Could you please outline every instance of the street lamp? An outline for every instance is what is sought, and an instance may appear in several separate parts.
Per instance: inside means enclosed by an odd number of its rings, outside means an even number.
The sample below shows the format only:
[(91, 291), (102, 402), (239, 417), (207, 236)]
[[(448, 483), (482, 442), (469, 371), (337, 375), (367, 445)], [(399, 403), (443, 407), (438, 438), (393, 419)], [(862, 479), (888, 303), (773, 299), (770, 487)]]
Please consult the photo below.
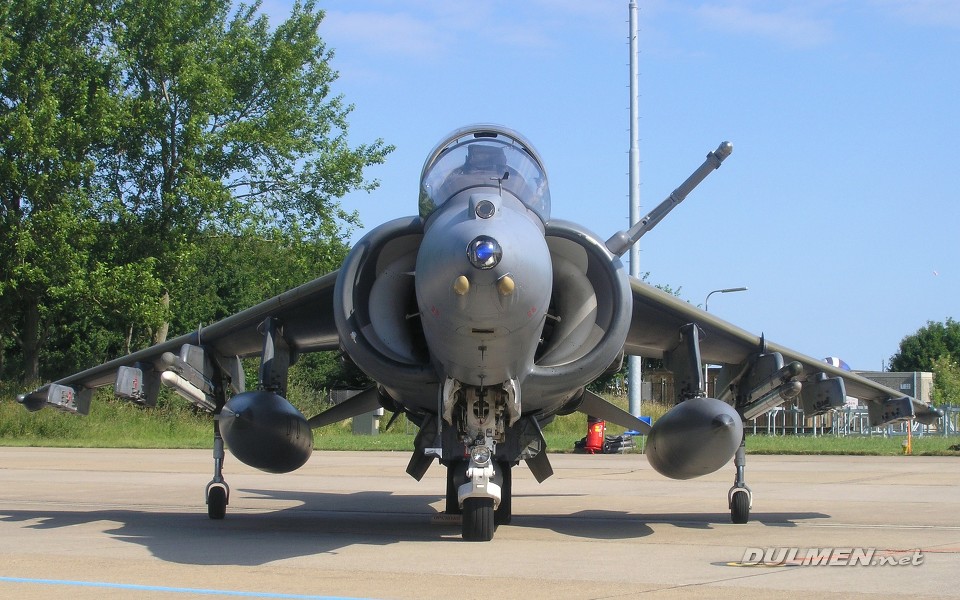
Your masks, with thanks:
[(746, 291), (749, 289), (746, 287), (737, 287), (735, 288), (729, 288), (714, 290), (708, 293), (705, 299), (704, 308), (705, 312), (708, 312), (708, 303), (710, 296), (716, 293), (726, 293)]
[[(729, 288), (713, 290), (707, 294), (704, 304), (704, 311), (708, 313), (708, 304), (710, 296), (716, 293), (720, 293), (724, 294), (726, 293), (747, 291), (748, 287), (736, 287), (734, 288)], [(704, 379), (703, 383), (704, 387), (704, 392), (706, 393), (708, 389), (708, 376), (709, 364), (705, 360), (704, 365)]]

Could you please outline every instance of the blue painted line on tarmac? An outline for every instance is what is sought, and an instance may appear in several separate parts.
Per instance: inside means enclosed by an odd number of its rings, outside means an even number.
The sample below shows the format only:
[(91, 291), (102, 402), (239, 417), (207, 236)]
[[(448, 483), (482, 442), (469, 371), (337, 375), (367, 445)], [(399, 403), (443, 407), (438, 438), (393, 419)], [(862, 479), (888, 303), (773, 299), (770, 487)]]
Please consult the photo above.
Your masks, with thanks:
[(329, 596), (308, 595), (262, 592), (223, 590), (141, 585), (117, 583), (28, 578), (10, 577), (0, 576), (0, 582), (20, 583), (40, 585), (75, 587), (103, 588), (139, 591), (159, 592), (177, 594), (187, 594), (252, 598), (269, 598), (299, 600), (361, 600), (363, 599)]

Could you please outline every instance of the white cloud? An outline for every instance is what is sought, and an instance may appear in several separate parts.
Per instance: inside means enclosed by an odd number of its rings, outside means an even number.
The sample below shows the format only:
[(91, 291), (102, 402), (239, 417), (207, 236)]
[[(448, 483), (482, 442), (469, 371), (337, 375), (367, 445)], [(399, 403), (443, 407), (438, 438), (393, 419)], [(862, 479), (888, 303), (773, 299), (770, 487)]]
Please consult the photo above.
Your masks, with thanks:
[(328, 11), (322, 23), (320, 31), (325, 40), (334, 48), (348, 45), (355, 48), (366, 48), (377, 54), (400, 54), (408, 56), (423, 57), (441, 52), (448, 41), (449, 33), (426, 20), (420, 19), (408, 14), (376, 12), (350, 12)]
[(955, 0), (875, 0), (875, 6), (898, 19), (902, 19), (914, 25), (956, 28), (960, 28), (960, 3)]
[(793, 7), (777, 11), (766, 10), (743, 3), (736, 4), (705, 4), (694, 10), (695, 16), (710, 27), (728, 32), (767, 38), (789, 46), (800, 47), (818, 46), (830, 41), (834, 36), (832, 25), (829, 21), (811, 16), (802, 9)]

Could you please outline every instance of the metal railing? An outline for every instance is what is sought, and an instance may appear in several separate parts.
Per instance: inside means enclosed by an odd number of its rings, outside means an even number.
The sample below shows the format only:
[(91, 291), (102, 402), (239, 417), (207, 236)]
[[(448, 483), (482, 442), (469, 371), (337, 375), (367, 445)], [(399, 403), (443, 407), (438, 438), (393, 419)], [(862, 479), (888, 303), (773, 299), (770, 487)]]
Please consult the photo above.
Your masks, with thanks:
[(960, 407), (954, 406), (940, 407), (945, 414), (935, 423), (928, 425), (913, 421), (903, 421), (878, 427), (870, 427), (868, 409), (864, 407), (846, 407), (821, 415), (805, 418), (802, 410), (794, 406), (781, 406), (773, 409), (753, 420), (751, 426), (754, 434), (781, 435), (888, 436), (906, 436), (909, 428), (913, 436), (949, 436), (960, 435)]

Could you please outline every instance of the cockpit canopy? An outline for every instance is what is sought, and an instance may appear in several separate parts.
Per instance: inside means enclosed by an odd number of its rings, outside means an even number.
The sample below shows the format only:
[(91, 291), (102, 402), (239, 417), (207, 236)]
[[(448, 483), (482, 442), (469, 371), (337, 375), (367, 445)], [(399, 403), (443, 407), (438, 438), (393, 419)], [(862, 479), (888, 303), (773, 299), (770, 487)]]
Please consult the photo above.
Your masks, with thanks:
[(464, 191), (475, 188), (498, 188), (501, 193), (510, 193), (547, 223), (550, 216), (550, 197), (546, 173), (538, 154), (531, 144), (516, 132), (496, 125), (476, 125), (456, 130), (449, 135), (432, 151), (424, 165), (421, 176), (419, 206), (420, 217), (425, 219), (444, 203)]

